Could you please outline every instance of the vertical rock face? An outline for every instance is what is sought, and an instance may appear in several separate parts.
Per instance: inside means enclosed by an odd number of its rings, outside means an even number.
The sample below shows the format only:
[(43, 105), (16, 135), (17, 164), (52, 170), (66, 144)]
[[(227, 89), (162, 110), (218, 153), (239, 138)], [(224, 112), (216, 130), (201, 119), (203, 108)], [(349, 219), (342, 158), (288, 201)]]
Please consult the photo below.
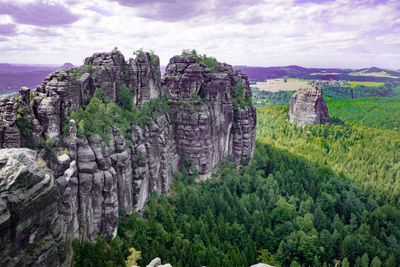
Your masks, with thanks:
[[(219, 63), (211, 70), (191, 56), (175, 56), (167, 67), (165, 78), (161, 80), (159, 60), (154, 54), (141, 52), (127, 62), (119, 51), (108, 53), (97, 53), (85, 59), (85, 64), (81, 67), (65, 70), (59, 70), (49, 75), (32, 94), (28, 88), (21, 88), (19, 99), (0, 100), (0, 147), (18, 147), (20, 143), (19, 131), (15, 123), (17, 115), (30, 122), (30, 132), (21, 130), (25, 139), (23, 145), (30, 144), (38, 151), (52, 171), (46, 168), (44, 162), (36, 157), (35, 152), (22, 150), (0, 150), (5, 163), (0, 162), (0, 228), (0, 245), (6, 253), (0, 255), (0, 263), (24, 265), (34, 264), (59, 265), (64, 256), (63, 251), (65, 238), (94, 241), (101, 234), (111, 239), (117, 234), (118, 214), (128, 214), (135, 210), (141, 211), (154, 190), (162, 194), (169, 193), (173, 175), (184, 160), (190, 159), (191, 167), (195, 168), (203, 175), (210, 175), (221, 161), (231, 156), (239, 166), (251, 157), (254, 148), (256, 117), (255, 109), (251, 104), (251, 92), (247, 76), (239, 71), (234, 71), (230, 65)], [(154, 111), (145, 122), (133, 121), (128, 133), (123, 135), (117, 128), (109, 128), (109, 143), (97, 135), (77, 136), (77, 123), (69, 118), (71, 112), (88, 104), (90, 98), (98, 87), (104, 101), (120, 102), (120, 92), (122, 87), (129, 88), (135, 105), (142, 106), (152, 99), (168, 97), (169, 113)], [(41, 245), (32, 248), (28, 244), (30, 239)], [(12, 168), (19, 178), (13, 179)], [(33, 164), (33, 168), (26, 171), (28, 164)], [(22, 173), (20, 164), (26, 164)], [(25, 254), (18, 259), (20, 250)], [(42, 229), (52, 229), (48, 233)], [(24, 182), (13, 183), (19, 179)], [(31, 221), (25, 214), (31, 216)]]
[(17, 108), (17, 104), (14, 98), (4, 98), (0, 100), (0, 148), (11, 148), (20, 146), (20, 134), (15, 122), (16, 122)]
[(300, 89), (294, 93), (290, 101), (289, 120), (294, 123), (301, 126), (311, 124), (320, 124), (329, 123), (330, 119), (329, 120), (328, 110), (322, 95), (322, 89), (318, 86), (312, 89)]
[(170, 101), (170, 116), (173, 127), (178, 153), (182, 158), (187, 158), (200, 174), (208, 174), (214, 170), (218, 163), (228, 156), (233, 156), (236, 163), (240, 164), (251, 157), (254, 148), (256, 115), (255, 110), (250, 104), (241, 106), (237, 103), (239, 99), (246, 103), (251, 103), (251, 90), (246, 76), (239, 71), (235, 72), (230, 65), (220, 63), (211, 71), (204, 65), (198, 62), (197, 58), (193, 56), (175, 56), (170, 60), (162, 83), (163, 89), (167, 94)]
[(94, 85), (101, 91), (103, 99), (106, 101), (112, 101), (116, 102), (119, 91), (124, 81), (123, 75), (125, 68), (126, 64), (124, 56), (118, 51), (114, 51), (110, 53), (95, 53), (90, 57), (86, 58), (83, 67), (89, 72), (91, 72), (91, 76), (94, 81)]
[(152, 99), (161, 97), (161, 84), (160, 86), (161, 79), (160, 64), (158, 56), (152, 53), (146, 53), (140, 51), (135, 59), (129, 59), (128, 69), (129, 71), (129, 84), (132, 90), (135, 104), (140, 104)]
[[(99, 136), (83, 137), (77, 137), (75, 121), (71, 121), (69, 135), (64, 139), (64, 143), (70, 144), (68, 148), (68, 155), (64, 153), (57, 156), (56, 173), (57, 181), (62, 203), (61, 212), (65, 218), (68, 230), (75, 238), (94, 241), (101, 233), (112, 239), (116, 234), (118, 217), (119, 213), (129, 214), (135, 209), (141, 211), (153, 191), (164, 193), (169, 191), (173, 173), (177, 171), (179, 158), (177, 154), (170, 124), (168, 118), (165, 114), (160, 114), (145, 126), (141, 127), (136, 125), (132, 126), (132, 132), (129, 138), (120, 135), (115, 128), (110, 134), (110, 140), (109, 144), (104, 144)], [(129, 147), (126, 143), (133, 144)]]
[(54, 178), (51, 170), (46, 167), (46, 163), (37, 156), (35, 151), (24, 148), (19, 149), (0, 149), (0, 266), (59, 266), (67, 259), (69, 248), (64, 227), (64, 222), (58, 213), (58, 206), (59, 200), (54, 183)]
[(145, 204), (150, 196), (151, 192), (157, 191), (161, 193), (165, 193), (169, 192), (173, 174), (178, 170), (179, 156), (176, 151), (172, 127), (167, 114), (160, 114), (153, 119), (147, 126), (143, 127), (134, 126), (131, 138), (133, 145), (131, 152), (132, 161), (134, 172), (133, 174), (135, 186), (136, 210), (142, 210)]

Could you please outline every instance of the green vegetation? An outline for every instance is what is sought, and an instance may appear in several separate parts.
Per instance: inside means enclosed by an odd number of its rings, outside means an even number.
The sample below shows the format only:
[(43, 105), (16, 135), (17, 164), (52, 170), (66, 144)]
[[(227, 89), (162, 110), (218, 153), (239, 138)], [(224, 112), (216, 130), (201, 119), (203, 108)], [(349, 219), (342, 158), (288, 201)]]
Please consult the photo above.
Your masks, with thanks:
[(159, 99), (153, 99), (145, 103), (139, 107), (133, 105), (128, 86), (122, 86), (118, 97), (121, 107), (113, 102), (103, 102), (100, 91), (97, 90), (86, 107), (76, 110), (71, 113), (71, 118), (77, 122), (78, 130), (78, 135), (85, 136), (89, 136), (95, 134), (100, 135), (105, 142), (109, 143), (109, 135), (111, 127), (117, 127), (119, 131), (123, 134), (130, 130), (133, 123), (143, 125), (149, 122), (156, 113), (166, 113), (168, 110), (168, 105), (167, 100), (163, 98)]
[(85, 73), (89, 73), (90, 75), (93, 71), (92, 65), (88, 64), (90, 65), (84, 65), (81, 67), (79, 67), (73, 68), (68, 71), (72, 78), (78, 79)]
[(247, 99), (246, 99), (242, 80), (239, 80), (234, 88), (234, 96), (233, 105), (236, 107), (245, 108), (251, 106), (252, 106), (252, 102), (251, 98)]
[(262, 91), (256, 88), (257, 87), (252, 87), (253, 99), (252, 103), (254, 103), (256, 107), (261, 107), (267, 105), (286, 105), (289, 103), (290, 99), (294, 92), (295, 91), (280, 91), (276, 92)]
[[(325, 100), (329, 100), (339, 98), (349, 98), (372, 97), (400, 97), (400, 83), (388, 83), (378, 87), (367, 87), (359, 85), (353, 88), (350, 88), (345, 81), (339, 81), (327, 83), (322, 85)], [(294, 91), (283, 91), (273, 92), (263, 91), (254, 87), (252, 88), (253, 94), (253, 101), (257, 107), (261, 107), (267, 105), (285, 105), (289, 104), (290, 99)]]
[[(223, 163), (214, 178), (201, 183), (195, 183), (196, 171), (188, 172), (191, 158), (185, 157), (183, 170), (177, 174), (170, 195), (159, 195), (154, 193), (142, 216), (137, 213), (121, 217), (117, 237), (108, 242), (101, 236), (95, 244), (74, 242), (74, 266), (124, 266), (130, 259), (143, 266), (156, 256), (175, 266), (248, 266), (260, 261), (276, 266), (400, 266), (400, 148), (400, 99), (396, 97), (390, 98), (336, 98), (344, 92), (344, 87), (330, 88), (328, 104), (333, 123), (329, 125), (314, 125), (299, 127), (288, 122), (288, 106), (267, 106), (258, 109), (257, 144), (254, 156), (247, 167), (239, 169), (228, 161)], [(399, 89), (398, 85), (387, 85), (373, 89), (379, 92), (392, 93), (394, 97)], [(121, 110), (129, 110), (130, 102), (121, 100)], [(234, 94), (243, 95), (243, 88), (239, 82)], [(277, 102), (291, 95), (282, 93), (273, 100)], [(141, 250), (141, 260), (137, 257)]]
[[(296, 155), (303, 156), (313, 163), (322, 163), (338, 173), (342, 173), (345, 177), (359, 185), (377, 199), (389, 202), (396, 206), (400, 206), (400, 170), (399, 161), (400, 135), (399, 131), (370, 128), (364, 126), (382, 125), (386, 128), (392, 126), (397, 128), (399, 123), (392, 122), (385, 115), (391, 116), (388, 110), (396, 109), (400, 100), (386, 103), (376, 107), (374, 112), (382, 115), (370, 116), (367, 108), (358, 108), (359, 116), (367, 117), (361, 126), (360, 123), (345, 122), (350, 118), (351, 107), (336, 110), (334, 105), (339, 106), (342, 99), (334, 102), (330, 112), (337, 117), (332, 120), (337, 123), (333, 125), (298, 127), (287, 121), (287, 106), (272, 106), (259, 109), (258, 116), (258, 125), (257, 132), (259, 141), (266, 143), (291, 152)], [(355, 106), (362, 101), (355, 102)], [(350, 102), (348, 105), (354, 106)]]
[(362, 125), (366, 127), (385, 129), (400, 130), (400, 100), (397, 98), (388, 98), (371, 97), (367, 98), (345, 99), (334, 99), (327, 102), (329, 110), (330, 116), (337, 118), (343, 121), (349, 122)]
[(20, 133), (21, 139), (28, 148), (33, 148), (33, 145), (31, 141), (29, 141), (32, 136), (33, 125), (32, 118), (26, 114), (22, 106), (19, 106), (17, 110), (17, 114), (15, 123)]
[(349, 81), (348, 84), (349, 87), (352, 88), (356, 88), (357, 86), (370, 87), (377, 87), (382, 86), (385, 84), (382, 82), (374, 82), (366, 81), (368, 82), (354, 81)]
[(74, 265), (79, 266), (123, 266), (131, 246), (142, 251), (142, 260), (138, 263), (144, 265), (157, 256), (177, 267), (184, 266), (248, 266), (256, 262), (258, 258), (279, 266), (287, 266), (298, 263), (298, 266), (321, 266), (326, 263), (332, 267), (337, 260), (348, 261), (351, 266), (366, 259), (368, 263), (375, 257), (386, 266), (391, 263), (400, 264), (400, 211), (392, 206), (379, 203), (346, 180), (342, 174), (338, 174), (320, 164), (309, 163), (305, 158), (264, 144), (258, 143), (254, 158), (249, 166), (239, 171), (233, 165), (225, 164), (219, 171), (215, 178), (199, 184), (185, 171), (177, 175), (173, 188), (173, 194), (166, 196), (153, 195), (142, 219), (137, 213), (121, 218), (117, 237), (108, 244), (102, 238), (94, 245), (88, 243), (74, 244), (75, 254)]
[(137, 263), (141, 258), (141, 252), (136, 250), (135, 248), (129, 248), (128, 250), (130, 254), (125, 262), (125, 266), (128, 267), (136, 266), (139, 263)]
[(186, 49), (182, 51), (182, 55), (185, 56), (191, 55), (197, 58), (198, 62), (204, 64), (211, 72), (215, 71), (219, 64), (216, 58), (207, 56), (206, 54), (201, 55), (200, 53), (199, 55), (195, 49), (189, 50), (191, 49)]
[(54, 147), (54, 141), (50, 139), (47, 139), (42, 142), (42, 146), (46, 151), (51, 152), (52, 152), (52, 148)]

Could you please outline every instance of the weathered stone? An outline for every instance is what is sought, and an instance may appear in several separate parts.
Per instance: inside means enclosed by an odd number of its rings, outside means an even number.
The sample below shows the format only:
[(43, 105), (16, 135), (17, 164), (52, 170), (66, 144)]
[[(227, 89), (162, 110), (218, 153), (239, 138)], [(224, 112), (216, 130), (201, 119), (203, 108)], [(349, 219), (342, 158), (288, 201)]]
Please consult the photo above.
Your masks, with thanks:
[(322, 124), (329, 123), (330, 119), (329, 120), (328, 110), (322, 95), (322, 90), (318, 85), (314, 88), (310, 89), (300, 89), (294, 93), (290, 101), (289, 120), (294, 123), (301, 126), (309, 124)]
[(46, 167), (46, 163), (37, 156), (36, 152), (25, 148), (19, 149), (0, 149), (0, 266), (59, 266), (66, 260), (69, 247), (63, 220), (58, 214), (57, 204), (59, 200), (54, 182), (52, 171)]
[(123, 55), (119, 51), (115, 50), (115, 51), (107, 53), (95, 53), (90, 57), (86, 58), (84, 63), (84, 68), (89, 68), (91, 71), (91, 75), (94, 80), (94, 87), (99, 89), (101, 93), (104, 100), (108, 101), (112, 101), (116, 102), (118, 97), (120, 88), (124, 82), (123, 74), (126, 69), (126, 63)]
[(16, 125), (17, 105), (14, 97), (10, 97), (8, 98), (4, 98), (0, 99), (0, 148), (16, 148), (20, 147), (20, 134), (18, 129)]
[[(171, 59), (162, 82), (163, 88), (171, 102), (169, 114), (174, 131), (174, 135), (178, 153), (182, 159), (188, 159), (191, 163), (191, 169), (197, 169), (201, 175), (205, 175), (215, 170), (219, 162), (230, 155), (234, 157), (235, 162), (239, 165), (251, 157), (254, 149), (255, 137), (255, 125), (256, 117), (255, 108), (250, 105), (242, 108), (237, 103), (237, 98), (241, 98), (246, 102), (251, 102), (251, 92), (247, 76), (239, 71), (235, 72), (230, 65), (219, 63), (212, 72), (205, 66), (197, 61), (196, 57), (190, 56), (176, 56)], [(237, 95), (236, 86), (242, 87), (242, 95)]]
[(152, 53), (144, 52), (139, 52), (135, 59), (130, 59), (128, 67), (129, 69), (129, 84), (133, 90), (132, 94), (134, 99), (135, 104), (141, 104), (151, 99), (158, 98), (161, 96), (161, 84), (160, 62), (158, 56)]
[(161, 265), (161, 260), (158, 256), (157, 258), (155, 258), (145, 267), (159, 267), (157, 266)]
[[(32, 142), (37, 149), (43, 147), (43, 141), (49, 139), (55, 142), (51, 152), (42, 148), (41, 153), (51, 168), (56, 178), (59, 195), (59, 213), (66, 225), (66, 231), (71, 238), (94, 241), (101, 233), (111, 240), (117, 233), (118, 213), (128, 214), (135, 210), (142, 211), (152, 192), (157, 191), (163, 194), (169, 193), (173, 175), (178, 169), (178, 165), (187, 156), (191, 159), (192, 169), (197, 168), (202, 175), (208, 177), (217, 166), (219, 162), (232, 155), (238, 165), (243, 164), (252, 154), (254, 147), (256, 113), (253, 106), (240, 107), (237, 103), (238, 97), (249, 104), (251, 97), (251, 93), (247, 77), (226, 64), (220, 64), (212, 71), (192, 56), (176, 56), (171, 59), (162, 83), (158, 57), (151, 53), (138, 53), (137, 57), (126, 63), (122, 54), (116, 50), (110, 53), (96, 53), (86, 59), (83, 66), (66, 70), (59, 70), (49, 75), (32, 95), (28, 88), (21, 88), (18, 104), (13, 99), (0, 103), (0, 130), (6, 138), (1, 139), (1, 144), (17, 144), (9, 139), (19, 140), (13, 131), (18, 105), (32, 120)], [(110, 128), (109, 142), (105, 143), (98, 135), (78, 136), (77, 123), (69, 118), (70, 112), (85, 105), (98, 87), (104, 100), (118, 102), (119, 91), (124, 85), (130, 88), (134, 104), (142, 105), (151, 99), (167, 96), (170, 101), (168, 114), (154, 113), (145, 125), (136, 125), (133, 121), (130, 135), (122, 135), (116, 127)], [(5, 201), (0, 198), (0, 222), (9, 220), (10, 210), (5, 209)], [(235, 91), (237, 86), (241, 87), (240, 95)], [(69, 130), (64, 127), (69, 119)]]

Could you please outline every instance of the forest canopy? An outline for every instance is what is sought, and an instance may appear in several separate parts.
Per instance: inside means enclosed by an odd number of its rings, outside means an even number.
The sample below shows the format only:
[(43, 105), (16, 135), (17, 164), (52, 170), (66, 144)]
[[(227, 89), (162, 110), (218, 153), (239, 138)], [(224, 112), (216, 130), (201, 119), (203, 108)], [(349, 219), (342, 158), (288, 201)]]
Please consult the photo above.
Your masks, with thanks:
[[(184, 171), (177, 174), (171, 194), (166, 196), (153, 195), (142, 218), (138, 213), (121, 218), (117, 237), (109, 243), (102, 237), (95, 245), (87, 243), (81, 245), (75, 243), (75, 265), (80, 266), (123, 266), (131, 246), (141, 252), (142, 258), (138, 264), (146, 265), (153, 257), (159, 257), (175, 266), (248, 266), (260, 261), (277, 266), (334, 266), (339, 263), (343, 266), (400, 266), (400, 211), (398, 207), (398, 198), (389, 178), (399, 176), (395, 152), (400, 142), (396, 131), (370, 128), (349, 122), (322, 126), (297, 127), (287, 122), (287, 107), (263, 107), (258, 110), (258, 142), (254, 157), (249, 166), (239, 170), (229, 162), (225, 162), (213, 179), (199, 184), (194, 182), (195, 178)], [(339, 118), (346, 120), (346, 113), (339, 110)]]

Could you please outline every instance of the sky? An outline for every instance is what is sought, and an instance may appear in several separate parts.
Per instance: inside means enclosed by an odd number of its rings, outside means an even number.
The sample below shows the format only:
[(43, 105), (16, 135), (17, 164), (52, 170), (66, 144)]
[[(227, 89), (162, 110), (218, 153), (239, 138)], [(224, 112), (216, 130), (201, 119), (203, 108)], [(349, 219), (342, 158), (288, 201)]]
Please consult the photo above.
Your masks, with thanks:
[(92, 0), (88, 1), (68, 0), (0, 0), (0, 62), (35, 64), (62, 64), (67, 61), (77, 65), (83, 64), (84, 58), (96, 52), (110, 51), (116, 46), (122, 51), (126, 58), (133, 57), (133, 51), (139, 49), (152, 50), (160, 56), (162, 66), (167, 64), (172, 55), (180, 54), (183, 49), (195, 49), (199, 52), (215, 57), (220, 61), (234, 65), (265, 66), (299, 65), (307, 67), (328, 67), (359, 68), (375, 66), (400, 70), (400, 0), (200, 0)]

